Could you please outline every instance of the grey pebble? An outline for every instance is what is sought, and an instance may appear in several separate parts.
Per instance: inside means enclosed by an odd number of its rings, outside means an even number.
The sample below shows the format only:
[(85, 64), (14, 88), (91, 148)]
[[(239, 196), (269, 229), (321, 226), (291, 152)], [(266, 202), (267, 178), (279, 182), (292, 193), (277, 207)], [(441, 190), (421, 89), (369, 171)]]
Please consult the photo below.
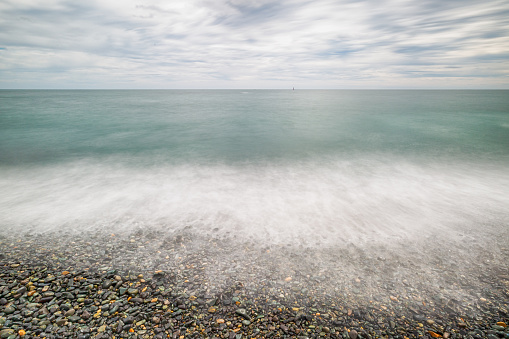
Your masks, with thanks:
[(4, 310), (5, 313), (7, 314), (11, 314), (15, 312), (16, 310), (16, 308), (12, 305), (7, 306)]
[(129, 288), (127, 291), (128, 294), (130, 295), (134, 295), (138, 294), (138, 289), (133, 288)]
[(243, 317), (247, 320), (250, 320), (250, 316), (247, 313), (246, 309), (242, 308), (240, 308), (236, 310), (235, 313)]

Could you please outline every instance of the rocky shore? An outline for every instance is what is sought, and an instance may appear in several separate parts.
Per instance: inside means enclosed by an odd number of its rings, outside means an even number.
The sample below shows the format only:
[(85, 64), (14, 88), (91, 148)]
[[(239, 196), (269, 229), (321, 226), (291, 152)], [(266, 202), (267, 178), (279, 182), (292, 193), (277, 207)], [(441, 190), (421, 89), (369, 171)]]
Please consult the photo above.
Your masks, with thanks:
[(45, 234), (0, 235), (0, 338), (257, 338), (509, 338), (509, 273), (507, 267), (508, 252), (502, 242), (489, 249), (473, 250), (475, 245), (466, 243), (467, 249), (457, 252), (441, 247), (432, 248), (431, 254), (424, 257), (420, 251), (374, 248), (350, 245), (334, 248), (279, 245), (262, 245), (233, 239), (202, 239), (193, 233), (166, 234), (161, 232), (140, 230), (129, 234), (79, 233), (56, 232)]

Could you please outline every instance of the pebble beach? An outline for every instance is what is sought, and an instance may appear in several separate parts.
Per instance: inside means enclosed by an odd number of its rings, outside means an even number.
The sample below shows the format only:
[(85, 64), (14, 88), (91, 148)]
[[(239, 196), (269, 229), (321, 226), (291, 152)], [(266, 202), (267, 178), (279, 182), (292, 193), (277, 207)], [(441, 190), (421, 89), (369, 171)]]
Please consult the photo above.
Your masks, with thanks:
[(477, 256), (459, 259), (446, 248), (434, 248), (425, 265), (419, 265), (419, 253), (397, 251), (393, 249), (369, 249), (353, 245), (329, 248), (251, 243), (232, 239), (201, 238), (192, 233), (169, 234), (141, 229), (127, 234), (106, 234), (102, 232), (65, 233), (61, 231), (35, 235), (4, 235), (0, 237), (0, 338), (19, 338), (304, 338), (509, 338), (509, 277), (506, 264), (507, 249), (503, 248), (503, 239), (491, 249), (470, 254)]

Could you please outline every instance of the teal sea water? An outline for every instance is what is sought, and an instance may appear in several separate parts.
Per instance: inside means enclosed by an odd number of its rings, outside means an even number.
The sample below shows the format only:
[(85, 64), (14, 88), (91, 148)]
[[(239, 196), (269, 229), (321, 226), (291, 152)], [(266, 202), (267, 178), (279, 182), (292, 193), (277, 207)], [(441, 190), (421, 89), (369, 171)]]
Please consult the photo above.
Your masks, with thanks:
[(509, 206), (509, 91), (490, 91), (262, 90), (141, 90), (125, 91), (103, 90), (1, 90), (0, 98), (0, 226), (4, 231), (69, 229), (153, 227), (175, 232), (186, 228), (203, 234), (245, 237), (278, 243), (293, 242), (376, 241), (457, 232), (464, 227), (482, 229), (483, 225), (499, 225), (506, 232)]

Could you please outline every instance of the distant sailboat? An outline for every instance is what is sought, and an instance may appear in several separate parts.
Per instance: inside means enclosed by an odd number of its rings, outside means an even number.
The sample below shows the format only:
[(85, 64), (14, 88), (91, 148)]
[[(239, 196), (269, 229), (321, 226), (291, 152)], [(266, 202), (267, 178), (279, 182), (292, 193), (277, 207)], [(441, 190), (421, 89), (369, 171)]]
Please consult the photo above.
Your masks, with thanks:
[(295, 90), (294, 86), (292, 90)]

